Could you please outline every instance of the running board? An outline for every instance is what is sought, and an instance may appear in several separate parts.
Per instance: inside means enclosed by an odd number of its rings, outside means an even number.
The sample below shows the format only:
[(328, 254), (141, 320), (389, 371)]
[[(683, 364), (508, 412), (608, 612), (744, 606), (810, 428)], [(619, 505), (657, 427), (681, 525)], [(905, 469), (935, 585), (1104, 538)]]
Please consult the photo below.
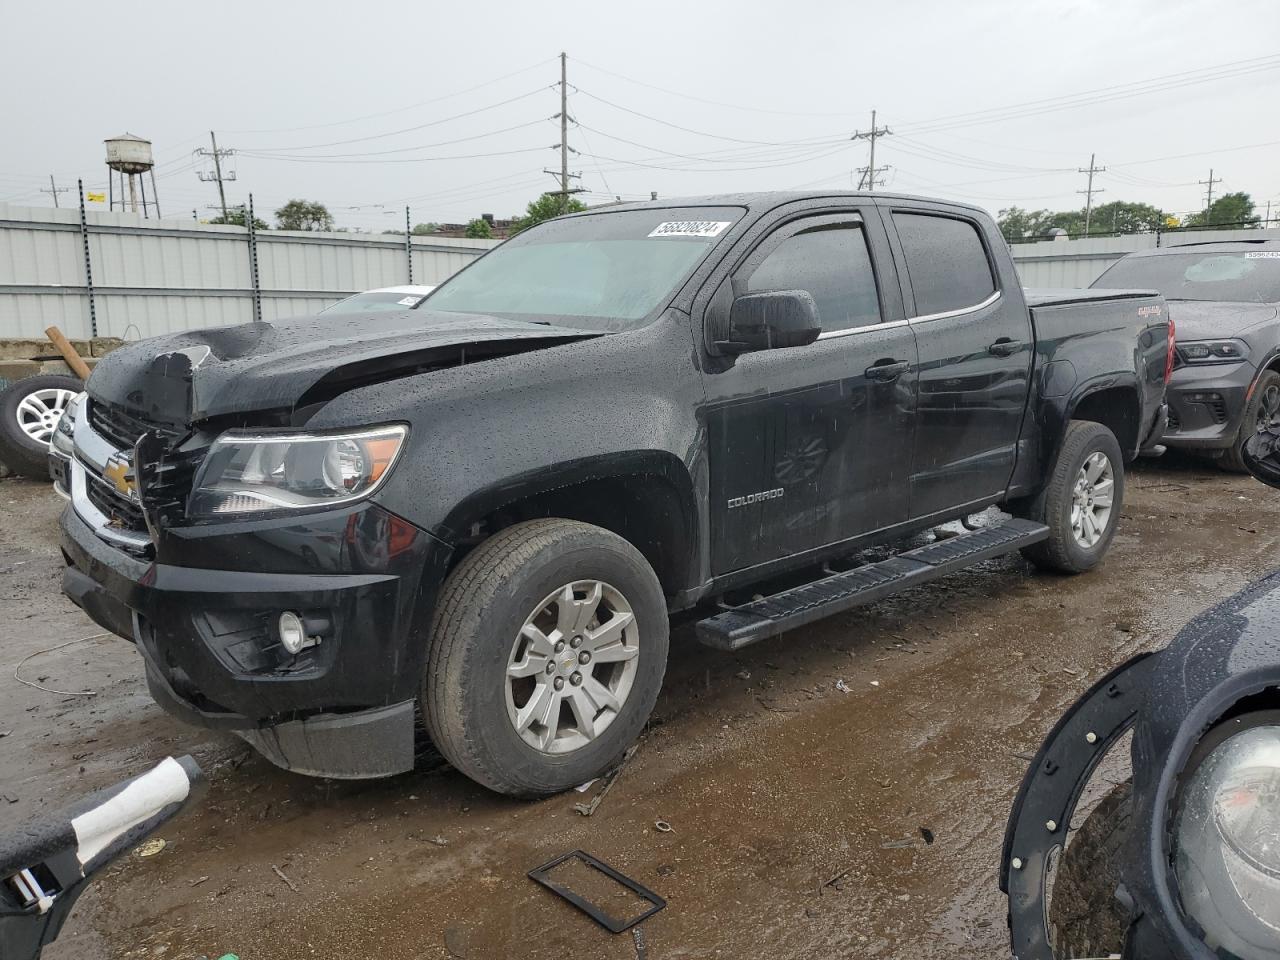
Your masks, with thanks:
[(886, 560), (842, 572), (731, 608), (697, 623), (699, 640), (709, 647), (732, 651), (860, 605), (864, 605), (940, 577), (986, 559), (1009, 553), (1046, 539), (1050, 532), (1045, 525), (1022, 519), (1012, 520), (913, 549)]

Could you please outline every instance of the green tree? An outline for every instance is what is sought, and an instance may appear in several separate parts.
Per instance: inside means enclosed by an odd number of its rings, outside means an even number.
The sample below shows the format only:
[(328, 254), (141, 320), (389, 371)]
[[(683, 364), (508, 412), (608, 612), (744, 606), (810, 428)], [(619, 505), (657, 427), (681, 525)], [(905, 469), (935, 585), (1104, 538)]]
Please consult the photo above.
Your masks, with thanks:
[(587, 209), (586, 205), (574, 197), (561, 195), (554, 193), (544, 193), (537, 199), (529, 203), (524, 217), (516, 218), (513, 224), (513, 233), (521, 231), (549, 219), (566, 214), (580, 212)]
[(1053, 215), (1047, 210), (1028, 211), (1016, 206), (999, 210), (998, 217), (998, 225), (1006, 241), (1010, 243), (1025, 239), (1041, 236), (1048, 228), (1048, 219)]
[(1149, 204), (1137, 202), (1115, 201), (1096, 207), (1092, 210), (1090, 232), (1095, 233), (1113, 232), (1126, 234), (1152, 232), (1163, 227), (1166, 215), (1159, 209)]
[(1222, 195), (1206, 210), (1187, 216), (1183, 221), (1183, 227), (1204, 227), (1220, 225), (1258, 226), (1260, 218), (1255, 212), (1254, 204), (1249, 194), (1240, 192)]
[(414, 224), (411, 232), (413, 236), (421, 236), (434, 234), (439, 231), (439, 224), (434, 222)]
[[(206, 222), (212, 224), (225, 224), (246, 227), (246, 210), (243, 206), (229, 210), (225, 218), (221, 216), (214, 217)], [(255, 230), (266, 230), (270, 228), (268, 223), (255, 216), (253, 222)]]
[(332, 231), (334, 224), (333, 217), (324, 205), (318, 202), (293, 199), (275, 211), (277, 226), (283, 230), (314, 231)]
[(473, 239), (491, 239), (493, 235), (491, 226), (488, 221), (482, 218), (476, 218), (468, 222), (465, 232), (465, 237)]

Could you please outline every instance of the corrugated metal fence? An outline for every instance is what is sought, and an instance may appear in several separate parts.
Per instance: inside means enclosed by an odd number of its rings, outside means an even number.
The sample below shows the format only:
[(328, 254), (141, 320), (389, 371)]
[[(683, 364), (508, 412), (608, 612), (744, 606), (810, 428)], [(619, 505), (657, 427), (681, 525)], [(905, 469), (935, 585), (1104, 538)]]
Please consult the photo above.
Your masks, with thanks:
[[(146, 220), (128, 213), (88, 212), (82, 225), (78, 209), (29, 208), (0, 204), (0, 337), (42, 337), (45, 327), (56, 324), (70, 337), (113, 336), (135, 339), (178, 330), (245, 322), (253, 319), (255, 288), (264, 320), (311, 313), (355, 291), (409, 282), (409, 256), (404, 236), (270, 231), (256, 232), (256, 278), (248, 233), (244, 228), (173, 220)], [(1135, 250), (1206, 240), (1280, 238), (1280, 229), (1183, 232), (1012, 244), (1012, 252), (1023, 283), (1029, 287), (1086, 287), (1115, 259)], [(498, 241), (412, 237), (412, 282), (434, 285), (449, 276)], [(87, 266), (92, 280), (94, 310), (91, 318)]]
[[(129, 213), (87, 212), (83, 226), (77, 209), (31, 208), (0, 204), (0, 337), (42, 337), (45, 328), (56, 323), (69, 337), (116, 336), (134, 339), (185, 329), (252, 321), (256, 288), (264, 320), (310, 313), (359, 290), (409, 283), (410, 248), (414, 284), (436, 284), (494, 245), (497, 241), (414, 237), (407, 249), (404, 235), (256, 231), (256, 278), (246, 229), (173, 220), (145, 220)], [(95, 316), (90, 314), (89, 277)]]
[(1085, 288), (1119, 257), (1134, 251), (1208, 241), (1242, 239), (1280, 239), (1280, 228), (1267, 230), (1249, 229), (1186, 231), (1053, 241), (1011, 244), (1011, 249), (1023, 286), (1036, 288)]

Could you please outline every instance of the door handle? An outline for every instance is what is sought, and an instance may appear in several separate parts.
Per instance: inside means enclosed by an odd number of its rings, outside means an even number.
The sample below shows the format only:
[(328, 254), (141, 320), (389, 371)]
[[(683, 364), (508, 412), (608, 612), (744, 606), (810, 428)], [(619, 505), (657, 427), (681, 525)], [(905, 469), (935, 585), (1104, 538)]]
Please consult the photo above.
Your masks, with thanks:
[(1024, 345), (1023, 341), (1015, 340), (1011, 338), (1003, 337), (997, 340), (988, 346), (988, 352), (993, 355), (999, 357), (1008, 357), (1021, 350)]
[(890, 382), (899, 378), (909, 367), (909, 361), (881, 360), (865, 369), (864, 374), (868, 379), (880, 382)]

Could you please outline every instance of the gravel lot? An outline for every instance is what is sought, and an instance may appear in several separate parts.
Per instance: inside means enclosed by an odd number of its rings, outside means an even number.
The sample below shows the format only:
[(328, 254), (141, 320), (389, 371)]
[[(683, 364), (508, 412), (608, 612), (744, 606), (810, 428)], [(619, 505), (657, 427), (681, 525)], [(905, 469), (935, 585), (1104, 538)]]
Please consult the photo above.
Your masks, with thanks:
[(574, 812), (579, 793), (531, 803), (490, 796), (425, 752), (415, 773), (361, 784), (317, 781), (277, 771), (233, 737), (185, 727), (150, 702), (132, 645), (107, 636), (42, 654), (23, 667), (23, 676), (88, 697), (50, 694), (14, 682), (13, 665), (29, 654), (99, 632), (58, 590), (61, 565), (55, 521), (62, 504), (44, 484), (0, 481), (0, 763), (0, 804), (7, 824), (137, 772), (167, 754), (193, 753), (212, 777), (200, 809), (166, 828), (163, 853), (120, 861), (82, 899), (48, 960), (238, 954), (242, 959), (491, 957), (636, 958), (632, 935), (612, 936), (526, 878), (526, 871), (563, 851), (584, 848), (664, 895), (670, 905), (643, 925), (646, 960), (700, 957), (1002, 957), (1009, 951), (995, 869), (1005, 820), (1026, 760), (1060, 712), (1100, 674), (1141, 649), (1162, 645), (1189, 618), (1275, 566), (1280, 538), (1280, 495), (1252, 481), (1185, 460), (1143, 462), (1131, 476), (1122, 527), (1107, 563), (1092, 574), (1069, 579), (1035, 573), (1015, 555), (730, 656), (701, 648), (686, 625), (677, 631), (658, 719), (593, 817)]

